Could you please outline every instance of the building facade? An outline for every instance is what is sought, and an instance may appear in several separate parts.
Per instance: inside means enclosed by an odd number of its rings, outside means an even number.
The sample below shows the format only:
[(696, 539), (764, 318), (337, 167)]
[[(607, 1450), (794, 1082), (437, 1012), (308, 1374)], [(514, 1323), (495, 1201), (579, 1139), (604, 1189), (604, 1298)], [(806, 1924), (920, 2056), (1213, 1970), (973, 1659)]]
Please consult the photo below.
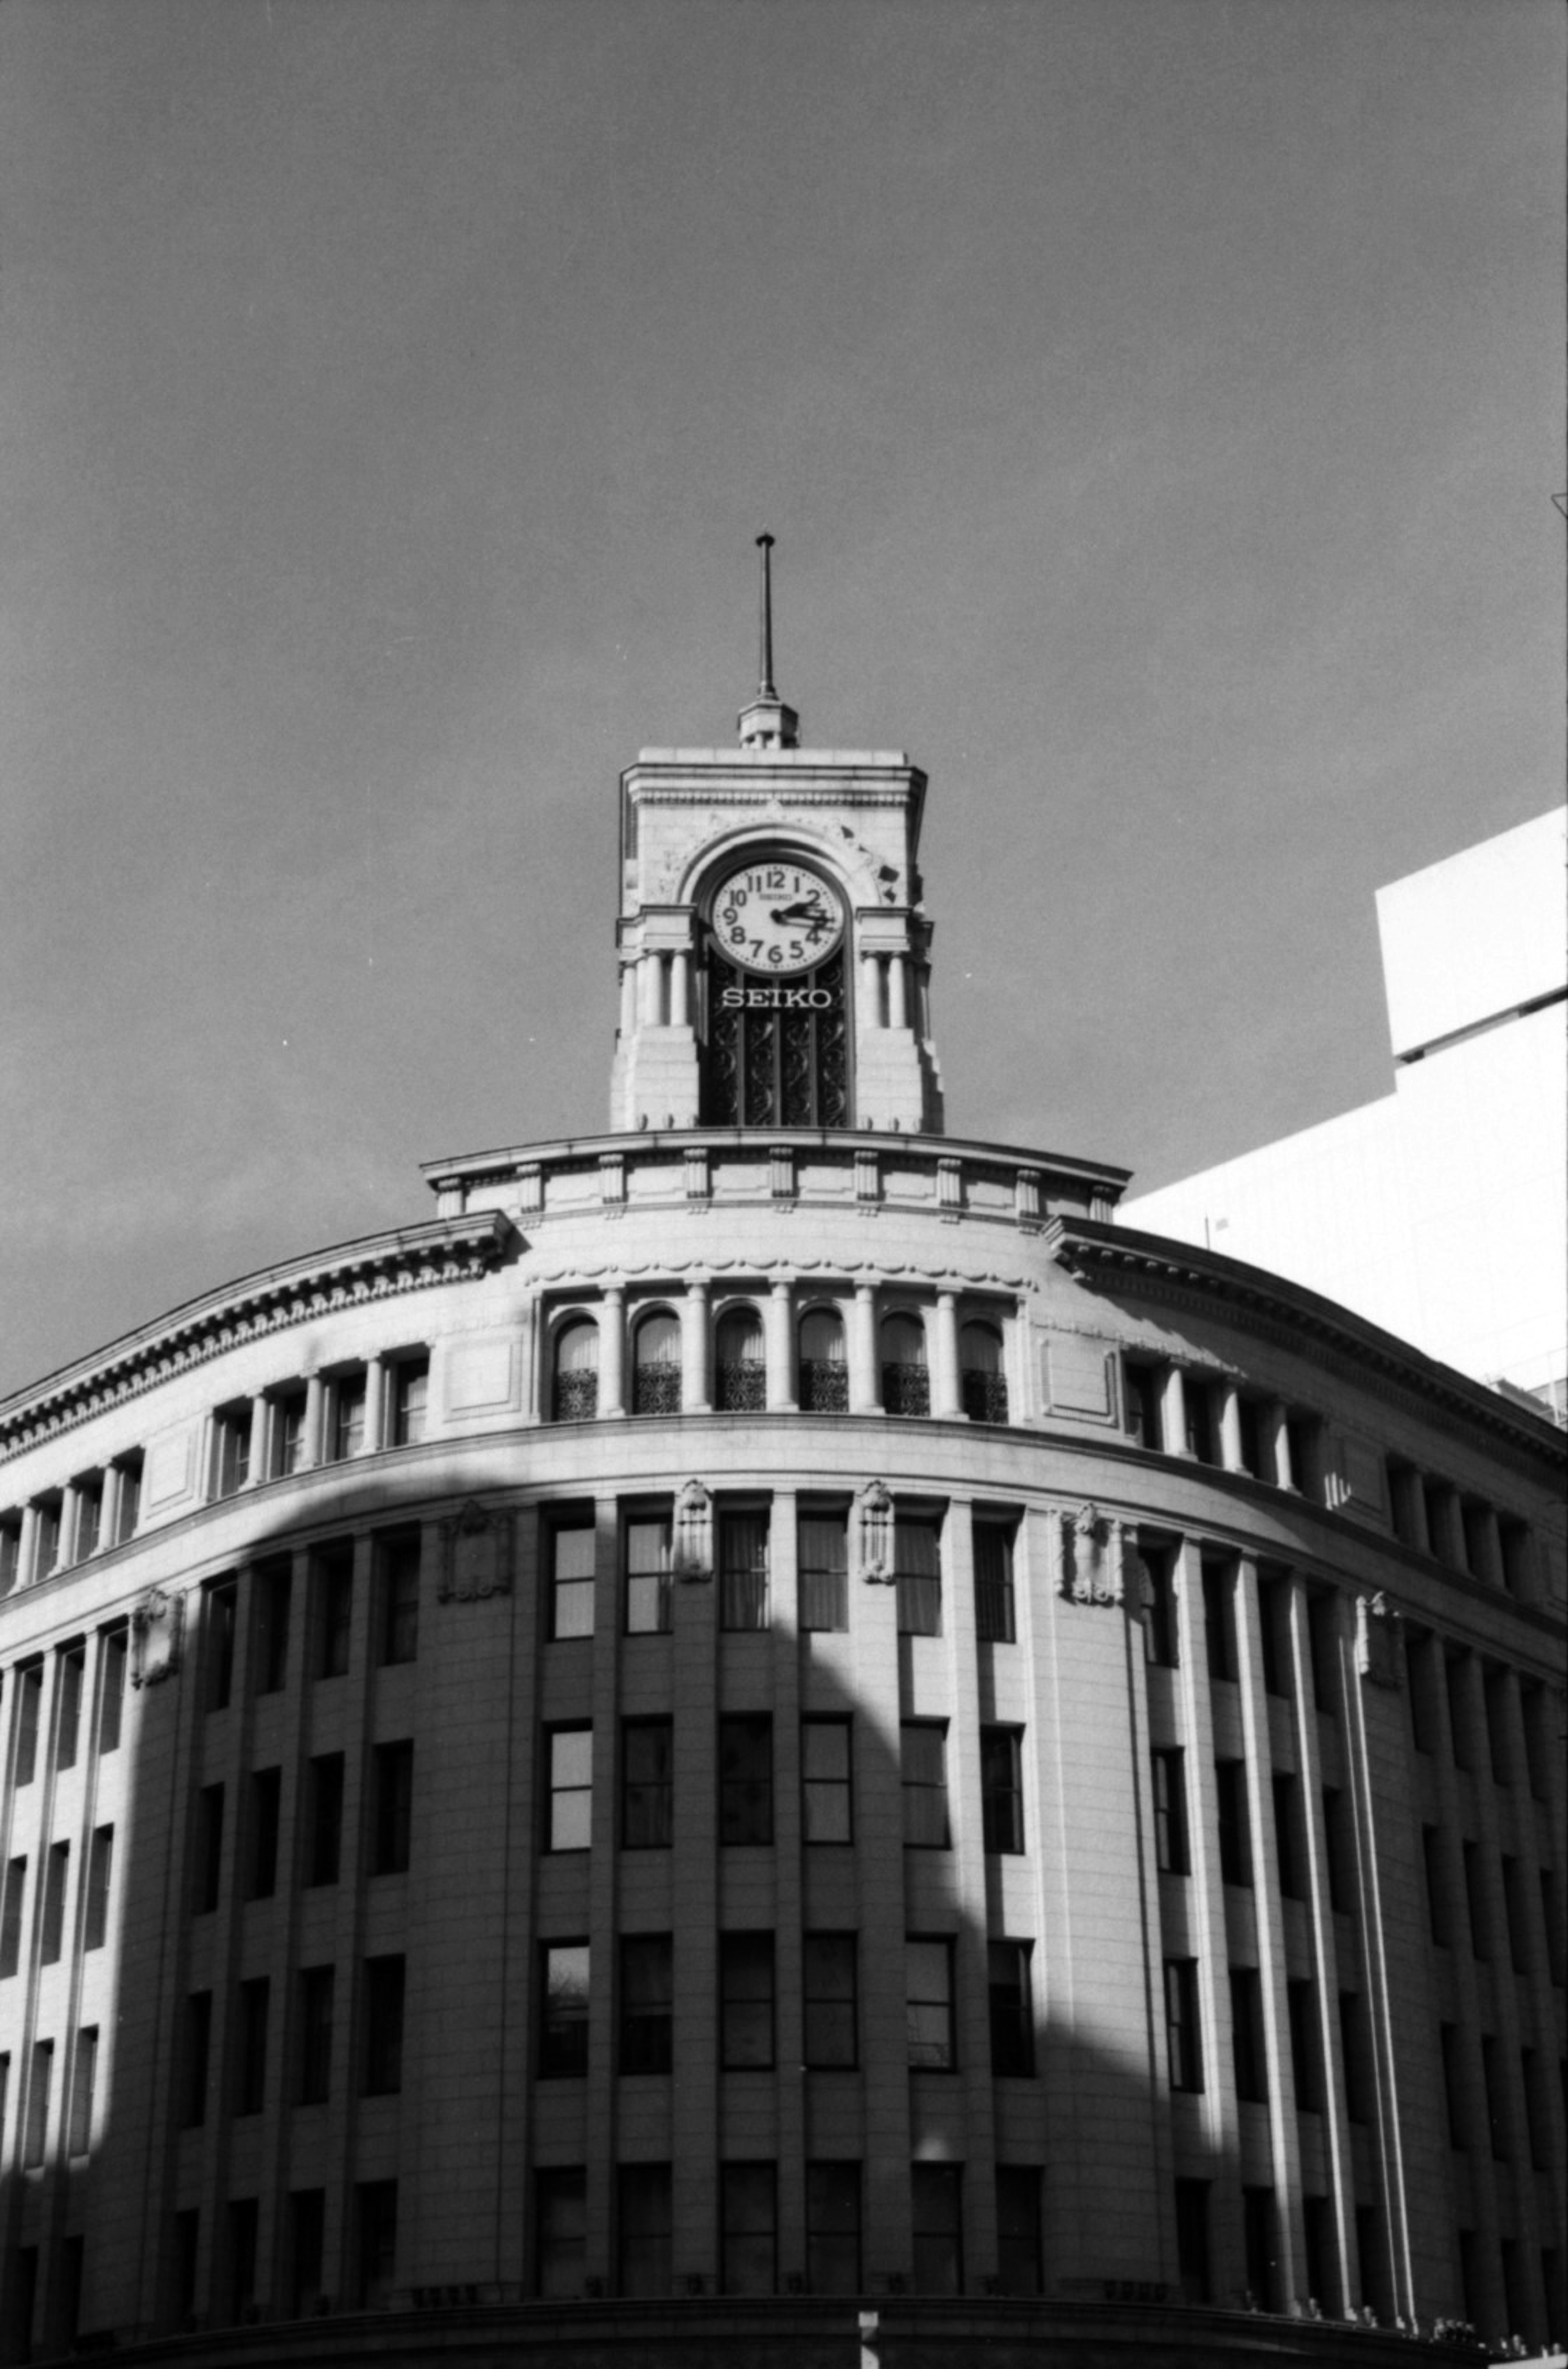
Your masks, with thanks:
[(1121, 1171), (942, 1134), (917, 844), (925, 780), (900, 754), (806, 751), (765, 675), (735, 750), (647, 751), (622, 781), (622, 1024), (608, 1135), (435, 1162), (433, 1219), (278, 1267), (189, 1304), (0, 1406), (0, 2358), (102, 2349), (186, 2360), (716, 2360), (743, 2341), (767, 2362), (1115, 2359), (1402, 2361), (1444, 2319), (1541, 2340), (1563, 2325), (1564, 1546), (1559, 1439), (1550, 1424), (1298, 1286), (1116, 1223)]

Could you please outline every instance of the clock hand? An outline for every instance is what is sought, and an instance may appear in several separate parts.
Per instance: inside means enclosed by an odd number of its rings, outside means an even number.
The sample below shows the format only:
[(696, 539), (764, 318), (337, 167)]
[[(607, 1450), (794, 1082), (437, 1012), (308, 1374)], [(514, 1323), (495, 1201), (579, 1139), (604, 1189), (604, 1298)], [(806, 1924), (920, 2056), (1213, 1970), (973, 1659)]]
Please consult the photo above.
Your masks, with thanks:
[(794, 921), (804, 921), (814, 925), (826, 926), (829, 916), (818, 903), (797, 903), (782, 909), (772, 909), (771, 917), (774, 922), (784, 923)]

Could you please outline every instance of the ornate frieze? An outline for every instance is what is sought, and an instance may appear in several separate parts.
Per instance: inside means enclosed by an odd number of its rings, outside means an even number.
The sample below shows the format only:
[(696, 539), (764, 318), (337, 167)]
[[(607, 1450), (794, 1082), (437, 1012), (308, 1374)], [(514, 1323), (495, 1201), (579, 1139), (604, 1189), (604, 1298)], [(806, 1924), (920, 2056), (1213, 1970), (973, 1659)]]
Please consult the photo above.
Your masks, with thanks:
[(131, 1683), (137, 1688), (156, 1685), (178, 1674), (182, 1664), (185, 1619), (184, 1596), (153, 1587), (140, 1600), (130, 1616), (132, 1642)]
[(492, 1511), (473, 1500), (439, 1524), (440, 1561), (437, 1595), (442, 1602), (480, 1600), (495, 1596), (509, 1596), (512, 1590), (514, 1523), (510, 1512)]

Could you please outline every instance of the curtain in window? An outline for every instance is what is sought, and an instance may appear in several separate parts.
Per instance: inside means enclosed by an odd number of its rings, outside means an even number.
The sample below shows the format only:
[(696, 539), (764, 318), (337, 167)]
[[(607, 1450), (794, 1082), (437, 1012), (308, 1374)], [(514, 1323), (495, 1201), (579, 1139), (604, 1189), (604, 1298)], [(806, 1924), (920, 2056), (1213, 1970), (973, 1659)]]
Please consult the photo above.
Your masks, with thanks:
[(899, 1632), (909, 1634), (941, 1634), (941, 1572), (937, 1526), (932, 1521), (898, 1517), (895, 1524), (895, 1568)]
[(681, 1402), (681, 1330), (677, 1318), (668, 1311), (659, 1311), (645, 1319), (638, 1326), (635, 1338), (634, 1383), (634, 1413), (679, 1413)]
[(726, 1630), (762, 1630), (768, 1626), (768, 1517), (765, 1513), (727, 1515), (721, 1522), (721, 1627)]
[(807, 1311), (799, 1329), (799, 1404), (807, 1412), (846, 1412), (849, 1404), (846, 1345), (843, 1323), (836, 1310), (821, 1309)]
[(973, 1422), (1005, 1423), (1008, 1419), (1008, 1395), (1001, 1338), (995, 1326), (973, 1322), (963, 1326), (959, 1338), (963, 1409)]
[(892, 1414), (926, 1415), (930, 1412), (930, 1388), (924, 1327), (916, 1317), (900, 1313), (885, 1319), (880, 1331), (883, 1405)]
[(848, 1629), (847, 1523), (844, 1516), (804, 1516), (799, 1523), (799, 1594), (801, 1627), (807, 1631), (841, 1631)]
[(761, 1315), (752, 1308), (727, 1311), (718, 1327), (715, 1402), (720, 1411), (760, 1411), (766, 1406), (766, 1372), (764, 1333)]
[(592, 1416), (597, 1411), (599, 1346), (598, 1327), (591, 1320), (579, 1320), (567, 1325), (556, 1338), (554, 1415), (559, 1421)]

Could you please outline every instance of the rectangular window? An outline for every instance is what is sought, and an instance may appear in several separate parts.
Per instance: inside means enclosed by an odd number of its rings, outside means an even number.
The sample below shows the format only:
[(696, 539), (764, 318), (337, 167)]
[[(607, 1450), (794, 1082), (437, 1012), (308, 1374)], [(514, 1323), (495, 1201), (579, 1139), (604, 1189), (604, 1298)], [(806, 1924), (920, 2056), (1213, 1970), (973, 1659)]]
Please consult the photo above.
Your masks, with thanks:
[(214, 1418), (214, 1458), (213, 1482), (214, 1494), (221, 1498), (236, 1494), (249, 1481), (251, 1423), (251, 1404), (246, 1401), (219, 1410)]
[(281, 1770), (277, 1767), (252, 1772), (249, 1792), (247, 1898), (257, 1900), (273, 1897), (276, 1881), (280, 1811)]
[(364, 2016), (361, 2095), (395, 2095), (401, 2091), (406, 1984), (406, 1958), (400, 1953), (369, 1958), (365, 1963)]
[(193, 1867), (192, 1913), (197, 1915), (214, 1912), (219, 1905), (222, 1874), (224, 1817), (224, 1789), (222, 1783), (203, 1787), (198, 1795)]
[(270, 1465), (272, 1477), (285, 1477), (304, 1469), (307, 1394), (303, 1386), (277, 1393), (272, 1399), (270, 1428)]
[(74, 2052), (67, 2152), (73, 2157), (87, 2156), (92, 2146), (99, 2033), (97, 2026), (79, 2029)]
[(617, 2177), (617, 2288), (622, 2296), (669, 2297), (671, 2285), (671, 2227), (670, 2175), (669, 2164), (622, 2165)]
[(371, 1875), (375, 1876), (406, 1873), (411, 1862), (412, 1802), (415, 1747), (412, 1741), (403, 1740), (375, 1746), (372, 1764), (372, 1848)]
[(0, 1980), (17, 1974), (19, 1962), (28, 1861), (26, 1855), (10, 1860), (6, 1871), (3, 1903), (0, 1906)]
[(980, 1774), (984, 1848), (990, 1852), (1016, 1855), (1024, 1850), (1022, 1769), (1022, 1731), (1012, 1727), (982, 1726), (980, 1732)]
[(1275, 1697), (1288, 1697), (1289, 1690), (1288, 1580), (1282, 1575), (1260, 1576), (1257, 1588), (1259, 1639), (1265, 1692)]
[(347, 1675), (349, 1666), (353, 1605), (353, 1548), (345, 1541), (315, 1550), (311, 1556), (311, 1580), (315, 1629), (315, 1677), (321, 1681)]
[(773, 1722), (767, 1714), (743, 1714), (719, 1719), (720, 1842), (727, 1845), (771, 1845), (773, 1838)]
[(1315, 1501), (1320, 1498), (1318, 1449), (1321, 1426), (1315, 1415), (1293, 1411), (1286, 1416), (1283, 1428), (1288, 1449), (1293, 1488), (1302, 1496)]
[(1277, 1871), (1280, 1894), (1285, 1898), (1303, 1898), (1302, 1853), (1299, 1833), (1299, 1790), (1295, 1776), (1276, 1773), (1272, 1777), (1272, 1789)]
[(101, 1531), (103, 1482), (100, 1476), (80, 1480), (74, 1486), (74, 1558), (78, 1563), (86, 1560), (97, 1552)]
[(1501, 1860), (1501, 1872), (1510, 1965), (1515, 1973), (1523, 1974), (1528, 1972), (1528, 1951), (1518, 1863), (1516, 1858), (1505, 1854)]
[(798, 1583), (801, 1629), (814, 1633), (848, 1631), (848, 1575), (847, 1516), (841, 1514), (802, 1515), (798, 1528)]
[(114, 1826), (109, 1825), (94, 1829), (89, 1842), (84, 1925), (84, 1950), (91, 1951), (106, 1945), (113, 1863)]
[(585, 1725), (555, 1729), (546, 1735), (547, 1795), (546, 1848), (551, 1851), (587, 1850), (591, 1840), (591, 1787), (592, 1728)]
[(178, 2326), (194, 2320), (197, 2284), (200, 2221), (200, 2208), (192, 2207), (175, 2212), (172, 2216), (171, 2245), (171, 2282), (174, 2319)]
[(20, 1574), (20, 1523), (13, 1515), (0, 1521), (0, 1597), (9, 1595), (17, 1586)]
[(1213, 1466), (1219, 1462), (1213, 1386), (1195, 1373), (1189, 1372), (1184, 1376), (1184, 1393), (1187, 1455), (1202, 1463)]
[(976, 1522), (973, 1532), (976, 1598), (976, 1633), (980, 1642), (1013, 1643), (1016, 1638), (1012, 1528), (1000, 1522)]
[(942, 1634), (942, 1601), (939, 1522), (935, 1519), (898, 1514), (895, 1520), (895, 1573), (898, 1633), (934, 1636)]
[(63, 1649), (57, 1656), (57, 1711), (54, 1766), (62, 1772), (74, 1767), (77, 1757), (86, 1665), (86, 1647), (79, 1643)]
[(621, 1946), (619, 2064), (622, 2074), (667, 2075), (672, 2068), (672, 1947), (670, 1934), (625, 1936)]
[(1448, 1914), (1448, 1895), (1443, 1874), (1441, 1845), (1437, 1829), (1429, 1824), (1422, 1826), (1423, 1863), (1430, 1939), (1438, 1947), (1448, 1947), (1450, 1939)]
[(45, 1863), (45, 1880), (40, 1938), (40, 1963), (45, 1966), (58, 1963), (62, 1955), (70, 1858), (70, 1844), (63, 1841), (51, 1846)]
[(335, 2014), (335, 1968), (327, 1965), (302, 1969), (299, 1974), (299, 2045), (297, 2102), (302, 2105), (326, 2103), (329, 2096)]
[(264, 2104), (269, 2008), (269, 1982), (266, 1976), (246, 1980), (239, 1985), (237, 2048), (235, 2080), (235, 2112), (240, 2116), (261, 2112)]
[(101, 1655), (101, 1692), (98, 1722), (97, 1749), (100, 1758), (118, 1750), (120, 1739), (128, 1660), (128, 1631), (123, 1626), (103, 1631)]
[(771, 2068), (774, 2062), (774, 1957), (773, 1933), (748, 1931), (720, 1935), (721, 2064), (725, 2069)]
[(815, 2069), (853, 2068), (857, 2061), (857, 1941), (854, 1933), (807, 1933), (804, 1937), (803, 1980), (804, 2052), (806, 2066)]
[(124, 1543), (135, 1534), (139, 1520), (143, 1459), (139, 1451), (117, 1460), (115, 1467), (119, 1479), (116, 1543)]
[(995, 2173), (998, 2254), (998, 2289), (1003, 2295), (1036, 2296), (1044, 2293), (1044, 2268), (1041, 2239), (1041, 2175), (1038, 2168), (998, 2165)]
[(1257, 1970), (1231, 1967), (1230, 1976), (1235, 2089), (1240, 2102), (1268, 2103), (1266, 2061), (1260, 1975)]
[(334, 1380), (328, 1388), (328, 1435), (330, 1460), (346, 1460), (363, 1453), (367, 1399), (365, 1374), (362, 1369)]
[(912, 2249), (915, 2270), (912, 2283), (916, 2293), (957, 2296), (963, 2290), (962, 2209), (961, 2166), (940, 2162), (916, 2162), (910, 2167)]
[(1029, 2077), (1035, 2072), (1034, 2030), (1030, 1989), (1030, 1965), (1032, 1943), (1004, 1940), (987, 1942), (990, 2031), (991, 2068), (994, 2077)]
[(1316, 2013), (1315, 1986), (1309, 1980), (1293, 1980), (1287, 1984), (1287, 1992), (1293, 2077), (1298, 2112), (1320, 2112), (1322, 2104), (1322, 2054)]
[(548, 1636), (553, 1641), (589, 1638), (593, 1634), (596, 1533), (591, 1516), (587, 1518), (551, 1524), (547, 1529), (547, 1596)]
[(807, 1718), (801, 1721), (801, 1754), (803, 1804), (802, 1836), (807, 1844), (850, 1843), (853, 1837), (852, 1731), (849, 1720)]
[(861, 2248), (861, 2165), (856, 2161), (814, 2161), (807, 2165), (807, 2285), (815, 2295), (853, 2295), (862, 2293)]
[(377, 1539), (375, 1559), (376, 1617), (376, 1656), (379, 1666), (406, 1665), (417, 1659), (418, 1631), (421, 1561), (421, 1544), (418, 1530)]
[(227, 2320), (230, 2325), (238, 2325), (253, 2318), (256, 2300), (259, 2201), (252, 2198), (231, 2201), (228, 2209)]
[(670, 1719), (625, 1721), (622, 1733), (622, 1842), (626, 1849), (667, 1848), (673, 1839), (673, 1732)]
[(17, 1669), (16, 1748), (13, 1785), (18, 1790), (31, 1784), (36, 1774), (38, 1741), (43, 1683), (42, 1662), (34, 1662)]
[(45, 2158), (52, 2081), (53, 2041), (41, 2041), (33, 2045), (21, 2160), (26, 2169), (40, 2168)]
[(771, 2295), (777, 2287), (776, 2170), (773, 2162), (749, 2163), (726, 2162), (720, 2165), (721, 2291), (727, 2295)]
[(1247, 1814), (1245, 1765), (1241, 1760), (1219, 1760), (1215, 1763), (1220, 1865), (1223, 1882), (1247, 1887), (1252, 1882), (1249, 1826)]
[(60, 1563), (63, 1519), (63, 1497), (55, 1493), (36, 1501), (37, 1528), (34, 1578), (41, 1579), (53, 1572)]
[(1374, 2091), (1369, 2059), (1368, 2020), (1359, 1994), (1353, 1991), (1341, 1991), (1339, 2000), (1341, 2051), (1347, 2118), (1353, 2123), (1365, 2123), (1369, 2118), (1368, 2111)]
[(1462, 2149), (1469, 2146), (1459, 2061), (1459, 2038), (1457, 2026), (1444, 2022), (1439, 2028), (1441, 2059), (1444, 2081), (1446, 2116), (1449, 2144), (1452, 2148)]
[(945, 1761), (946, 1728), (945, 1722), (921, 1721), (900, 1723), (900, 1745), (904, 1842), (910, 1848), (948, 1849), (951, 1844)]
[(212, 1997), (209, 1989), (190, 1994), (186, 2000), (180, 2068), (180, 2124), (186, 2128), (200, 2127), (205, 2121), (211, 2044)]
[(589, 1950), (587, 1940), (544, 1943), (540, 1950), (541, 2019), (538, 2070), (542, 2077), (568, 2077), (585, 2075), (588, 2067), (589, 1985)]
[(1243, 2257), (1248, 2296), (1253, 2306), (1268, 2313), (1282, 2307), (1274, 2189), (1270, 2187), (1242, 2187)]
[(1487, 2110), (1491, 2154), (1495, 2160), (1506, 2160), (1510, 2152), (1506, 2140), (1498, 2041), (1493, 2036), (1483, 2035), (1481, 2042), (1484, 2091)]
[(578, 2299), (583, 2292), (587, 2228), (585, 2169), (577, 2167), (543, 2169), (535, 2174), (535, 2283), (538, 2295), (544, 2299)]
[(1184, 1875), (1191, 1872), (1185, 1787), (1185, 1753), (1179, 1748), (1154, 1750), (1151, 1757), (1157, 1865), (1162, 1871)]
[(427, 1435), (429, 1365), (428, 1356), (399, 1359), (391, 1372), (391, 1446), (401, 1447), (421, 1443)]
[(1331, 1908), (1337, 1914), (1352, 1914), (1356, 1890), (1356, 1865), (1353, 1831), (1344, 1791), (1340, 1788), (1324, 1786), (1322, 1794), (1327, 1877)]
[(1237, 1409), (1242, 1469), (1254, 1478), (1265, 1478), (1265, 1452), (1263, 1419), (1263, 1408), (1258, 1401), (1244, 1394), (1238, 1397)]
[(1306, 1608), (1314, 1706), (1331, 1718), (1338, 1715), (1340, 1694), (1338, 1662), (1339, 1647), (1338, 1600), (1336, 1595), (1318, 1589), (1308, 1595)]
[(1488, 1962), (1492, 1955), (1478, 1847), (1475, 1843), (1467, 1841), (1462, 1846), (1462, 1860), (1472, 1954), (1478, 1961)]
[(335, 1884), (339, 1879), (345, 1777), (344, 1755), (340, 1752), (315, 1757), (307, 1763), (305, 1882), (308, 1886)]
[(1498, 1523), (1498, 1539), (1502, 1573), (1505, 1590), (1516, 1598), (1524, 1598), (1528, 1593), (1529, 1533), (1527, 1524), (1516, 1518), (1500, 1516)]
[[(625, 1619), (628, 1634), (667, 1634), (672, 1627), (671, 1554), (671, 1525), (669, 1516), (645, 1516), (627, 1519), (624, 1534), (625, 1562)], [(591, 1569), (585, 1574), (591, 1580)]]
[(1208, 2181), (1179, 2178), (1174, 2181), (1174, 2193), (1180, 2300), (1188, 2305), (1204, 2305), (1211, 2300), (1208, 2234)]
[(1150, 1666), (1175, 1667), (1179, 1659), (1179, 1632), (1175, 1575), (1175, 1551), (1174, 1548), (1140, 1545), (1134, 1560), (1135, 1574), (1141, 1565), (1143, 1586), (1145, 1658)]
[(360, 2309), (383, 2309), (390, 2301), (395, 2277), (397, 2212), (397, 2183), (392, 2180), (359, 2184), (356, 2193), (357, 2254), (354, 2302)]
[(280, 1692), (285, 1685), (288, 1661), (292, 1589), (292, 1565), (286, 1558), (260, 1565), (254, 1581), (257, 1629), (257, 1694)]
[(769, 1626), (768, 1562), (769, 1518), (765, 1511), (722, 1514), (719, 1520), (720, 1623), (725, 1631), (763, 1631)]
[(906, 1941), (906, 1976), (908, 2060), (911, 2069), (953, 2070), (956, 2064), (952, 1974), (952, 1945), (949, 1940), (910, 1937)]
[(325, 2243), (325, 2191), (294, 2192), (289, 2198), (289, 2292), (291, 2318), (314, 2317), (320, 2307), (323, 2291)]
[(1159, 1379), (1155, 1367), (1127, 1359), (1124, 1365), (1127, 1428), (1134, 1440), (1146, 1448), (1158, 1451), (1162, 1446)]
[(237, 1599), (236, 1583), (231, 1579), (207, 1585), (203, 1592), (202, 1649), (204, 1693), (204, 1707), (210, 1714), (228, 1709), (232, 1692), (235, 1655)]
[(1166, 2027), (1172, 2090), (1196, 2092), (1204, 2089), (1203, 2063), (1198, 1998), (1196, 1961), (1166, 1959), (1163, 1968)]

